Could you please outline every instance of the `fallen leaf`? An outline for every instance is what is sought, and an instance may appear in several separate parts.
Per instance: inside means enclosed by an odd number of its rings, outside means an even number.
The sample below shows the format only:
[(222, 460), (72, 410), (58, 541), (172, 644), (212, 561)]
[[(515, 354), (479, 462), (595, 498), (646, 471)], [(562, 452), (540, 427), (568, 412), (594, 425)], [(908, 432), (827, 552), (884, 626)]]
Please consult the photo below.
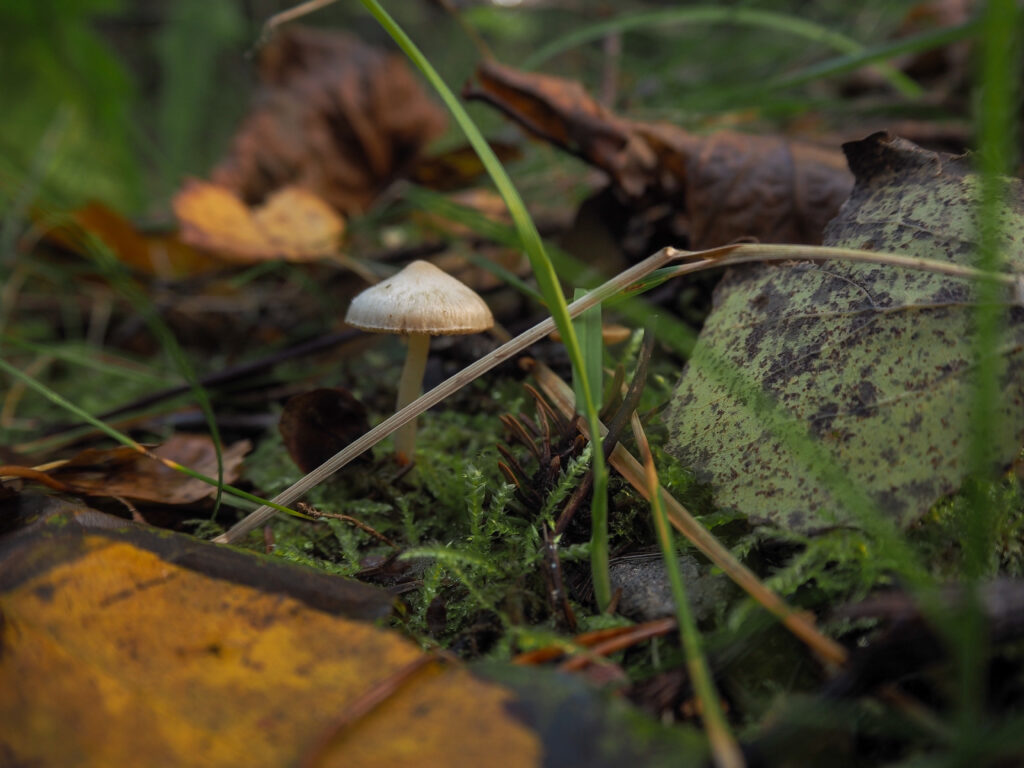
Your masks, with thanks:
[(292, 26), (282, 30), (259, 52), (259, 87), (252, 110), (235, 136), (228, 155), (213, 172), (211, 180), (232, 190), (248, 203), (257, 203), (281, 187), (296, 186), (309, 190), (346, 216), (364, 212), (381, 192), (414, 165), (424, 145), (444, 132), (445, 114), (428, 99), (402, 57), (378, 50), (347, 34)]
[[(290, 398), (284, 408), (279, 423), (279, 429), (289, 454), (297, 466), (305, 473), (309, 473), (370, 429), (365, 406), (345, 388), (319, 388)], [(366, 454), (359, 459), (367, 460)]]
[[(45, 482), (48, 478), (62, 491), (105, 497), (118, 497), (138, 501), (172, 505), (192, 504), (215, 494), (217, 490), (203, 481), (189, 477), (127, 446), (120, 446), (110, 449), (86, 449), (53, 469), (41, 472), (24, 467), (8, 466), (0, 473)], [(217, 476), (217, 461), (213, 442), (207, 435), (174, 434), (161, 445), (150, 449), (152, 454), (212, 477)], [(224, 481), (230, 483), (237, 479), (243, 456), (252, 448), (248, 441), (240, 441), (224, 448), (222, 453)]]
[(344, 230), (344, 222), (333, 209), (314, 194), (298, 187), (289, 186), (275, 192), (261, 205), (251, 209), (226, 187), (190, 179), (174, 197), (173, 206), (182, 228), (182, 238), (185, 242), (236, 262), (249, 263), (281, 258), (292, 261), (314, 260), (337, 253), (340, 240)]
[(207, 254), (199, 252), (174, 235), (143, 233), (128, 220), (102, 203), (92, 202), (69, 214), (81, 231), (66, 227), (49, 230), (46, 236), (63, 246), (81, 254), (86, 252), (86, 245), (83, 241), (82, 231), (98, 238), (115, 254), (120, 262), (140, 273), (166, 280), (199, 274), (223, 268), (224, 264)]
[[(886, 515), (905, 525), (917, 519), (941, 497), (959, 488), (966, 474), (974, 359), (972, 332), (973, 292), (968, 282), (936, 274), (885, 266), (833, 261), (822, 264), (744, 267), (731, 270), (716, 291), (713, 308), (666, 415), (671, 435), (667, 449), (712, 484), (718, 505), (737, 509), (752, 519), (806, 532), (855, 523), (844, 506), (722, 382), (707, 373), (708, 354), (731, 364), (794, 418)], [(971, 264), (974, 256), (976, 178), (967, 159), (925, 151), (903, 139), (877, 134), (843, 146), (858, 181), (850, 199), (827, 229), (826, 244)], [(1024, 309), (1009, 307), (1000, 354), (1004, 361), (997, 412), (1000, 433), (992, 436), (999, 459), (1009, 465), (1024, 440)], [(1024, 272), (1024, 182), (1008, 178), (1004, 216), (1010, 269)]]
[[(82, 528), (61, 517), (27, 535), (7, 537), (0, 566), (3, 653), (0, 668), (5, 684), (0, 695), (6, 722), (0, 748), (6, 762), (39, 765), (197, 765), (237, 765), (241, 754), (248, 765), (295, 765), (332, 731), (347, 709), (378, 684), (422, 656), (422, 650), (401, 636), (348, 618), (344, 601), (329, 613), (292, 593), (291, 586), (311, 579), (354, 594), (357, 613), (367, 619), (367, 606), (378, 616), (391, 599), (371, 587), (133, 525), (113, 530)], [(378, 707), (353, 723), (319, 752), (318, 765), (387, 766), (416, 761), (418, 765), (486, 764), (498, 749), (506, 766), (540, 765), (538, 738), (505, 710), (513, 694), (499, 686), (476, 679), (461, 666), (432, 663), (413, 676)], [(213, 576), (194, 566), (200, 560), (224, 561)]]
[[(439, 191), (445, 192), (458, 190), (468, 186), (487, 173), (475, 149), (468, 145), (464, 145), (455, 149), (420, 159), (410, 171), (409, 179), (417, 184)], [(506, 164), (518, 159), (521, 154), (517, 145), (490, 140), (489, 145), (501, 163)]]
[(21, 499), (0, 506), (0, 518), (36, 522), (0, 539), (0, 676), (0, 709), (5, 717), (0, 746), (5, 763), (42, 766), (177, 765), (236, 766), (242, 754), (247, 765), (396, 766), (502, 765), (514, 766), (569, 765), (571, 755), (597, 768), (628, 764), (663, 766), (700, 763), (706, 753), (705, 739), (695, 729), (663, 727), (621, 702), (551, 671), (487, 665), (485, 681), (456, 661), (440, 664), (403, 636), (370, 624), (390, 611), (391, 598), (383, 591), (355, 582), (146, 527), (50, 499)]
[(669, 203), (668, 221), (676, 246), (703, 249), (750, 237), (765, 242), (820, 243), (824, 227), (848, 194), (853, 181), (840, 152), (807, 143), (771, 136), (755, 136), (723, 131), (702, 138), (669, 124), (634, 122), (618, 116), (591, 98), (578, 83), (547, 75), (521, 72), (488, 60), (477, 68), (479, 87), (467, 88), (463, 95), (492, 104), (532, 133), (605, 171), (622, 198), (636, 211)]

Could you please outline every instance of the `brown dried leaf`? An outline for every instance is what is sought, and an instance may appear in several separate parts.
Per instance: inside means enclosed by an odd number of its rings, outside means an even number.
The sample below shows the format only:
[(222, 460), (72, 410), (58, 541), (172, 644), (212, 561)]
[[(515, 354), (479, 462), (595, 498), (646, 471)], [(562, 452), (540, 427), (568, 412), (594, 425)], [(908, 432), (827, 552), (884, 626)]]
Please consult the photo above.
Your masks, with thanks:
[(337, 252), (339, 241), (344, 230), (344, 222), (332, 208), (314, 194), (298, 187), (286, 187), (275, 192), (261, 205), (250, 210), (234, 193), (225, 187), (196, 180), (188, 180), (173, 200), (174, 209), (182, 227), (182, 238), (185, 242), (237, 262), (250, 263), (279, 258), (295, 261), (315, 260)]
[(252, 110), (235, 136), (230, 153), (213, 172), (212, 180), (231, 189), (249, 203), (257, 202), (284, 185), (296, 185), (312, 191), (345, 215), (363, 212), (381, 191), (412, 166), (424, 145), (444, 132), (445, 114), (427, 98), (402, 58), (378, 50), (349, 35), (294, 26), (282, 31), (260, 52), (259, 73), (261, 85)]
[(62, 227), (47, 231), (47, 238), (77, 253), (86, 253), (86, 248), (82, 236), (82, 230), (102, 241), (117, 257), (120, 262), (141, 273), (166, 279), (199, 274), (224, 267), (224, 264), (204, 253), (199, 252), (176, 236), (141, 232), (128, 220), (102, 203), (92, 202), (69, 214), (77, 227)]
[[(192, 504), (214, 494), (215, 489), (200, 480), (191, 478), (126, 446), (110, 449), (86, 449), (48, 474), (71, 492), (97, 496), (120, 497), (138, 501), (172, 505)], [(205, 435), (176, 434), (150, 452), (157, 456), (177, 463), (208, 476), (217, 476), (217, 464), (213, 441)], [(249, 441), (240, 441), (224, 448), (223, 457), (224, 482), (231, 483), (238, 478), (243, 457), (251, 448)]]
[(520, 72), (490, 61), (478, 66), (479, 89), (468, 89), (464, 95), (490, 103), (533, 133), (604, 170), (622, 197), (636, 210), (669, 203), (675, 215), (675, 234), (691, 248), (700, 249), (751, 238), (766, 242), (821, 243), (824, 226), (847, 197), (853, 182), (841, 152), (779, 137), (760, 137), (724, 131), (705, 137), (696, 136), (670, 124), (633, 122), (617, 116), (592, 99), (578, 83), (546, 75)]
[(609, 174), (615, 183), (631, 195), (640, 195), (645, 185), (644, 181), (653, 170), (653, 154), (643, 152), (643, 147), (630, 145), (630, 124), (593, 99), (579, 83), (550, 75), (522, 72), (491, 61), (485, 61), (476, 68), (480, 89), (467, 86), (463, 93), (466, 98), (483, 101), (495, 107), (538, 137), (601, 168)]
[(292, 397), (286, 404), (279, 423), (279, 428), (289, 454), (297, 466), (305, 473), (309, 473), (370, 429), (365, 406), (347, 390), (342, 388), (321, 388)]
[[(454, 191), (468, 186), (484, 175), (486, 171), (475, 150), (468, 144), (446, 152), (421, 159), (410, 171), (409, 178), (417, 184), (442, 192)], [(520, 153), (518, 146), (508, 143), (489, 141), (490, 147), (503, 164), (519, 159)]]

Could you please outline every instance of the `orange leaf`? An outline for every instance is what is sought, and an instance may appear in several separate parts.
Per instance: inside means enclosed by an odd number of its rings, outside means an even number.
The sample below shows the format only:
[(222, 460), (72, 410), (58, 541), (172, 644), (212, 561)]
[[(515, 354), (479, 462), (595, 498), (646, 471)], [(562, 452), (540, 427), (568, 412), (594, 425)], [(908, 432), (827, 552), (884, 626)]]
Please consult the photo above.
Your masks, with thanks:
[(473, 765), (540, 766), (539, 736), (508, 710), (515, 697), (509, 689), (476, 678), (460, 665), (429, 662), (399, 680), (376, 707), (360, 710), (360, 701), (424, 656), (417, 646), (400, 635), (345, 616), (379, 615), (391, 599), (370, 587), (131, 524), (111, 531), (82, 527), (75, 516), (59, 515), (6, 541), (0, 565), (0, 637), (2, 641), (0, 707), (5, 717), (0, 749), (5, 764), (45, 766), (186, 765), (223, 766), (293, 766), (313, 756), (317, 766)]
[(182, 226), (182, 239), (188, 243), (236, 262), (252, 263), (279, 258), (295, 261), (309, 261), (336, 254), (345, 223), (335, 211), (312, 192), (293, 186), (282, 188), (267, 198), (263, 205), (250, 209), (236, 194), (225, 187), (197, 180), (189, 180), (174, 198), (173, 208)]
[[(71, 218), (86, 232), (101, 240), (117, 257), (120, 262), (141, 273), (166, 279), (193, 275), (222, 268), (224, 264), (206, 254), (199, 252), (173, 235), (142, 233), (128, 220), (102, 203), (91, 202), (70, 214)], [(79, 254), (86, 252), (80, 234), (65, 226), (48, 232), (47, 237)]]

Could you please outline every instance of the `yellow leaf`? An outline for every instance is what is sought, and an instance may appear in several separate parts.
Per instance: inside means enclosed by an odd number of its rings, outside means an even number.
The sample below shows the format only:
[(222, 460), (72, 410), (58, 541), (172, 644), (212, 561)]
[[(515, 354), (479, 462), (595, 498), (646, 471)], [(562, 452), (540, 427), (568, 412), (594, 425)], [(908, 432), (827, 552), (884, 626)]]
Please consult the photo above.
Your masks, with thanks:
[(263, 205), (251, 209), (233, 192), (223, 186), (189, 179), (173, 200), (174, 211), (182, 227), (182, 240), (191, 245), (214, 253), (238, 263), (252, 263), (278, 258), (294, 261), (308, 261), (336, 254), (344, 229), (344, 221), (330, 206), (313, 193), (295, 186), (282, 188), (268, 197)]
[[(0, 753), (6, 763), (45, 766), (181, 765), (198, 766), (288, 766), (313, 754), (317, 766), (478, 765), (536, 766), (542, 759), (536, 734), (509, 715), (506, 705), (514, 696), (503, 687), (477, 679), (459, 665), (429, 664), (409, 676), (384, 702), (331, 736), (347, 710), (376, 685), (421, 656), (422, 650), (393, 632), (314, 609), (296, 598), (207, 575), (174, 562), (215, 561), (220, 548), (190, 543), (179, 549), (150, 542), (147, 549), (130, 542), (142, 533), (159, 539), (184, 538), (131, 527), (128, 531), (81, 531), (77, 524), (64, 522), (61, 532), (31, 539), (0, 560), (0, 716), (3, 720)], [(254, 568), (282, 567), (253, 556)]]

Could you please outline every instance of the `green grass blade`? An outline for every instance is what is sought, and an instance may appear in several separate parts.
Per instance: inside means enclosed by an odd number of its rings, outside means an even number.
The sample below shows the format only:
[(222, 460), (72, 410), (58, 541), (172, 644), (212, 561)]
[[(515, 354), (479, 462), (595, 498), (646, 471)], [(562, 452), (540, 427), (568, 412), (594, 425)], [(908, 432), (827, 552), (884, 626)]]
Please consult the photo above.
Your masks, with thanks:
[[(581, 375), (586, 378), (590, 391), (601, 397), (602, 392), (603, 354), (603, 347), (601, 335), (601, 305), (598, 304), (584, 312), (573, 321), (583, 351), (586, 367), (582, 372), (573, 371), (573, 386), (577, 402), (583, 402), (583, 383), (577, 380)], [(574, 301), (586, 295), (587, 290), (576, 288), (574, 295)]]
[[(458, 99), (419, 49), (376, 0), (361, 0), (362, 4), (389, 34), (440, 95), (474, 149), (508, 207), (523, 247), (530, 261), (533, 272), (564, 343), (574, 370), (583, 371), (586, 366), (567, 308), (566, 301), (553, 266), (545, 251), (541, 238), (522, 200), (501, 163)], [(595, 478), (594, 505), (592, 509), (593, 572), (596, 601), (602, 610), (611, 602), (611, 589), (607, 563), (607, 512), (598, 501), (602, 487), (607, 488), (607, 470), (600, 445), (597, 408), (587, 380), (583, 377), (584, 399), (581, 405), (595, 440), (593, 468)]]
[(120, 365), (97, 359), (89, 354), (91, 350), (70, 348), (66, 345), (39, 343), (21, 339), (5, 334), (0, 334), (0, 343), (32, 352), (103, 373), (115, 375), (125, 379), (140, 383), (166, 385), (167, 377), (133, 362)]
[[(978, 589), (981, 581), (991, 576), (995, 534), (996, 511), (987, 493), (997, 465), (993, 447), (1001, 427), (997, 415), (1001, 378), (1005, 373), (1005, 362), (998, 354), (1008, 309), (999, 302), (1000, 287), (994, 279), (977, 280), (974, 315), (975, 384), (971, 406), (971, 438), (967, 450), (972, 479), (967, 483), (969, 505), (963, 522), (965, 531), (963, 568), (968, 597), (961, 609), (946, 618), (943, 629), (954, 645), (958, 673), (957, 762), (968, 765), (989, 753), (988, 743), (979, 737), (988, 721), (985, 705), (989, 646), (988, 629)], [(979, 145), (980, 186), (977, 201), (977, 266), (995, 275), (1004, 265), (1003, 215), (1006, 197), (1006, 175), (1012, 173), (1013, 146), (1020, 65), (1020, 46), (1024, 42), (1020, 22), (1022, 15), (1014, 0), (989, 0), (982, 15), (980, 62), (975, 83), (978, 108), (975, 123)]]
[(673, 598), (680, 637), (693, 687), (701, 707), (701, 711), (716, 764), (722, 768), (741, 768), (745, 763), (722, 710), (714, 683), (702, 651), (700, 637), (689, 603), (678, 562), (671, 529), (661, 498), (660, 485), (652, 454), (638, 417), (634, 411), (631, 423), (634, 436), (640, 449), (650, 501), (653, 520)]
[(793, 73), (775, 78), (766, 83), (762, 87), (779, 89), (791, 87), (830, 76), (842, 74), (900, 55), (920, 52), (933, 49), (976, 36), (980, 29), (980, 20), (971, 20), (960, 25), (942, 28), (911, 37), (863, 50), (816, 64)]
[(79, 231), (79, 236), (82, 242), (83, 250), (119, 293), (133, 305), (189, 386), (193, 396), (205, 418), (215, 450), (217, 466), (217, 490), (213, 515), (219, 509), (223, 484), (223, 444), (210, 398), (170, 328), (154, 310), (149, 298), (126, 272), (124, 267), (105, 243), (88, 231)]
[[(864, 47), (855, 40), (818, 24), (790, 15), (748, 8), (709, 6), (697, 6), (627, 15), (581, 28), (542, 47), (524, 62), (523, 69), (532, 69), (559, 53), (585, 43), (600, 39), (611, 33), (623, 32), (648, 27), (659, 28), (667, 25), (685, 23), (726, 23), (750, 26), (794, 35), (832, 48), (842, 53), (851, 55), (864, 53)], [(884, 65), (877, 68), (891, 85), (903, 95), (912, 98), (921, 96), (923, 91), (917, 83), (893, 67)]]

